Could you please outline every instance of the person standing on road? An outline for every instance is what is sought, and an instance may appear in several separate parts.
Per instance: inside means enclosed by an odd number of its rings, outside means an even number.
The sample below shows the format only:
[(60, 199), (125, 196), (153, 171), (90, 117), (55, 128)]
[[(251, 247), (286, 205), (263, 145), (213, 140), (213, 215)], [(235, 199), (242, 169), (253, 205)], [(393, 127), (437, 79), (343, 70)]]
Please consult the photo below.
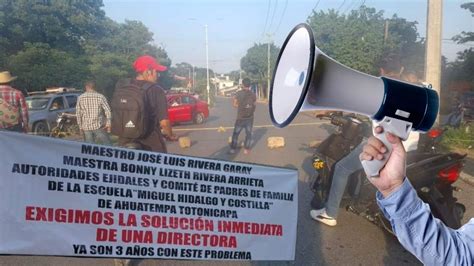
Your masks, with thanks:
[(240, 133), (244, 128), (246, 135), (244, 145), (244, 153), (247, 154), (250, 152), (251, 140), (252, 134), (252, 130), (254, 119), (254, 114), (256, 106), (256, 96), (250, 89), (250, 79), (244, 78), (242, 81), (242, 90), (237, 92), (233, 99), (233, 105), (237, 110), (237, 116), (234, 127), (231, 144), (230, 145), (231, 149), (230, 149), (229, 153), (234, 154), (236, 151), (238, 139)]
[[(310, 214), (311, 218), (329, 226), (336, 226), (339, 209), (349, 177), (356, 171), (362, 170), (362, 166), (359, 161), (358, 157), (361, 152), (363, 147), (367, 142), (367, 138), (364, 137), (363, 141), (358, 145), (347, 155), (337, 162), (335, 166), (331, 185), (328, 197), (324, 207), (320, 209), (314, 209), (310, 210)], [(389, 78), (400, 79), (404, 68), (401, 65), (398, 59), (388, 59), (382, 63), (380, 70), (380, 74)], [(417, 150), (419, 137), (419, 132), (411, 132), (408, 139), (404, 141), (407, 151)]]
[(18, 77), (12, 77), (9, 71), (5, 71), (0, 73), (0, 129), (11, 131), (21, 132), (28, 133), (28, 110), (24, 95), (21, 91), (14, 88), (9, 84)]
[(79, 128), (86, 142), (95, 143), (100, 143), (106, 145), (112, 145), (108, 135), (111, 129), (111, 110), (106, 98), (95, 90), (95, 84), (92, 80), (85, 83), (85, 92), (79, 96), (76, 106), (76, 115)]
[[(391, 222), (392, 228), (401, 244), (425, 265), (474, 265), (474, 218), (458, 230), (451, 229), (433, 216), (428, 205), (420, 199), (406, 176), (406, 152), (399, 137), (386, 132), (387, 138), (393, 149), (385, 165), (380, 172), (380, 177), (368, 177), (369, 181), (378, 189), (376, 196), (377, 202), (387, 219)], [(360, 155), (360, 160), (381, 160), (386, 156), (387, 149), (381, 141), (374, 137), (370, 137), (367, 144), (363, 147), (363, 151)], [(383, 133), (383, 127), (378, 127), (374, 130), (378, 133)]]
[[(177, 140), (177, 137), (173, 134), (170, 120), (168, 118), (168, 105), (165, 92), (157, 83), (160, 75), (159, 73), (167, 70), (166, 66), (160, 65), (154, 57), (148, 55), (144, 55), (137, 58), (133, 65), (136, 75), (135, 79), (122, 79), (117, 83), (116, 88), (112, 102), (114, 120), (117, 121), (116, 127), (118, 132), (120, 146), (135, 149), (139, 149), (157, 152), (167, 152), (165, 138), (172, 141)], [(121, 109), (120, 104), (127, 100), (127, 93), (140, 97), (139, 108), (145, 110), (140, 116), (145, 118), (141, 129), (136, 131), (140, 133), (138, 137), (131, 137), (125, 133), (124, 127), (136, 128), (130, 119), (130, 109)], [(127, 124), (121, 124), (123, 119), (129, 121)]]
[[(137, 138), (131, 138), (119, 135), (119, 145), (126, 148), (143, 150), (166, 153), (167, 149), (164, 138), (174, 141), (178, 138), (173, 134), (171, 124), (168, 118), (168, 104), (164, 90), (157, 84), (158, 79), (160, 75), (159, 73), (167, 70), (166, 66), (160, 65), (156, 59), (147, 55), (137, 57), (133, 65), (136, 75), (135, 79), (123, 79), (118, 81), (115, 88), (117, 93), (118, 90), (124, 91), (137, 90), (146, 90), (141, 92), (143, 99), (140, 103), (146, 113), (142, 115), (147, 118), (145, 122), (148, 123), (144, 128), (144, 135)], [(114, 259), (115, 266), (121, 266), (138, 265), (139, 260), (135, 259)], [(126, 115), (127, 111), (114, 109), (114, 119), (118, 117)], [(118, 94), (112, 101), (113, 109), (119, 106), (115, 101), (123, 101)], [(116, 127), (120, 128), (120, 124)]]

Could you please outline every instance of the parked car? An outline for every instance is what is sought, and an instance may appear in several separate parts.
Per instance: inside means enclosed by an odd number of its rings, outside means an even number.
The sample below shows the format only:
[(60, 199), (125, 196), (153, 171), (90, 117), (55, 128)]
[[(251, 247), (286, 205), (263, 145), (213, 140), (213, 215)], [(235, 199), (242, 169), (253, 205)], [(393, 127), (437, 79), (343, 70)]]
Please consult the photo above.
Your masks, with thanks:
[(204, 101), (198, 99), (191, 94), (187, 93), (169, 93), (166, 95), (168, 104), (168, 116), (171, 123), (175, 124), (176, 123), (193, 121), (196, 124), (201, 124), (208, 118), (209, 114), (209, 109), (208, 104)]
[(55, 127), (58, 115), (65, 112), (70, 113), (75, 113), (76, 104), (79, 96), (83, 91), (80, 91), (71, 89), (59, 88), (60, 89), (48, 90), (41, 92), (36, 92), (30, 93), (30, 96), (26, 97), (26, 101), (29, 113), (29, 128), (32, 133), (40, 135), (49, 135), (49, 132)]

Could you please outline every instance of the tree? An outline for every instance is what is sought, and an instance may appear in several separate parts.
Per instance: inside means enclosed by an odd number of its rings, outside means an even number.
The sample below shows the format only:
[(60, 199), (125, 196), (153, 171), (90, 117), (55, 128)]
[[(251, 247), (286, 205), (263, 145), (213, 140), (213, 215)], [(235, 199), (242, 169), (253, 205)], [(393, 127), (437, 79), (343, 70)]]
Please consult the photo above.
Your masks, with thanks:
[(28, 91), (42, 90), (48, 87), (62, 86), (71, 87), (82, 88), (82, 83), (85, 77), (89, 75), (87, 68), (87, 60), (82, 57), (76, 57), (69, 53), (52, 48), (48, 44), (40, 43), (25, 43), (25, 49), (9, 57), (9, 69), (19, 77), (17, 81), (15, 81), (17, 86)]
[[(268, 48), (268, 44), (261, 44), (259, 43), (248, 49), (246, 55), (241, 59), (240, 63), (241, 69), (245, 71), (245, 76), (258, 83), (259, 83), (261, 90), (260, 95), (264, 95), (267, 97), (266, 93), (267, 83), (268, 60), (267, 58)], [(277, 57), (279, 52), (279, 48), (272, 43), (270, 46), (270, 74), (272, 76), (275, 65)]]
[(458, 57), (454, 62), (448, 63), (446, 71), (446, 75), (447, 81), (445, 84), (449, 84), (457, 81), (460, 82), (466, 82), (470, 84), (470, 89), (474, 92), (474, 77), (472, 71), (474, 68), (474, 49), (470, 48), (465, 50), (458, 53)]
[(101, 0), (66, 1), (55, 0), (47, 1), (38, 1), (20, 0), (14, 1), (4, 0), (0, 0), (0, 32), (2, 32), (2, 36), (0, 45), (6, 54), (14, 54), (23, 49), (26, 42), (33, 43), (47, 43), (51, 48), (76, 53), (81, 53), (81, 44), (84, 40), (97, 37), (101, 30), (101, 26), (105, 17), (105, 12), (100, 8), (104, 5)]
[(184, 62), (180, 63), (179, 63), (172, 69), (174, 73), (175, 74), (179, 76), (184, 77), (190, 79), (192, 79), (193, 66), (191, 64)]
[[(398, 18), (396, 14), (390, 19), (383, 18), (383, 11), (378, 11), (374, 8), (369, 8), (365, 6), (361, 6), (358, 10), (354, 10), (348, 15), (340, 14), (334, 10), (314, 12), (308, 17), (307, 22), (313, 30), (316, 45), (326, 54), (343, 64), (350, 67), (363, 72), (375, 75), (379, 75), (379, 64), (384, 58), (396, 56), (401, 58), (405, 65), (409, 65), (413, 68), (423, 63), (423, 44), (417, 41), (418, 35), (416, 27), (416, 22), (409, 22), (402, 18)], [(385, 27), (388, 26), (388, 35), (385, 34)], [(419, 53), (417, 57), (413, 56)]]
[[(82, 88), (84, 80), (91, 79), (96, 81), (98, 88), (108, 96), (112, 95), (116, 83), (120, 78), (131, 77), (135, 74), (132, 67), (133, 60), (140, 55), (147, 54), (157, 57), (161, 64), (168, 66), (172, 64), (165, 50), (152, 44), (153, 35), (142, 22), (134, 21), (116, 22), (107, 17), (101, 8), (103, 4), (101, 0), (62, 1), (58, 0), (48, 0), (36, 1), (20, 0), (16, 1), (0, 0), (0, 65), (1, 69), (8, 69), (18, 76), (17, 84), (29, 90), (39, 90), (51, 86), (71, 86)], [(173, 81), (165, 72), (159, 80), (169, 88)]]
[(98, 90), (103, 93), (107, 98), (111, 98), (116, 84), (118, 80), (129, 77), (133, 77), (134, 73), (131, 66), (132, 62), (127, 58), (120, 54), (109, 52), (102, 52), (96, 54), (90, 58), (89, 70), (90, 72), (90, 78), (96, 82), (96, 86)]
[(423, 76), (424, 72), (425, 50), (425, 42), (420, 37), (416, 26), (418, 22), (410, 22), (403, 18), (399, 18), (396, 14), (387, 21), (388, 29), (388, 34), (387, 38), (390, 39), (386, 43), (391, 43), (389, 47), (384, 50), (383, 57), (389, 57), (392, 55), (397, 56), (401, 59), (401, 63), (405, 68), (405, 70), (416, 73), (420, 80)]
[[(474, 41), (474, 32), (465, 32), (463, 31), (462, 33), (454, 37), (453, 40), (458, 42), (459, 43), (463, 43), (470, 42)], [(466, 3), (461, 5), (461, 8), (469, 10), (472, 14), (470, 15), (474, 17), (474, 2), (469, 2), (471, 3)]]
[[(153, 56), (163, 65), (170, 66), (171, 62), (165, 50), (152, 45), (153, 35), (141, 22), (135, 21), (126, 21), (122, 24), (117, 23), (109, 19), (104, 20), (102, 36), (98, 38), (87, 40), (84, 45), (85, 53), (91, 63), (89, 69), (91, 73), (91, 77), (97, 82), (98, 88), (102, 88), (103, 92), (108, 96), (112, 95), (116, 82), (120, 79), (133, 77), (135, 74), (132, 67), (133, 62), (138, 56), (146, 54)], [(160, 77), (160, 85), (167, 89), (171, 87), (173, 80), (165, 71)]]
[[(447, 64), (443, 84), (449, 88), (451, 87), (454, 89), (455, 86), (451, 85), (457, 83), (463, 83), (468, 85), (464, 86), (464, 90), (469, 89), (474, 92), (474, 76), (472, 75), (472, 71), (474, 68), (474, 48), (470, 48), (463, 51), (459, 52), (455, 61)], [(462, 33), (453, 37), (453, 40), (460, 44), (474, 41), (474, 32), (463, 32)], [(472, 16), (474, 16), (474, 2), (461, 4), (461, 8), (465, 9), (470, 11)], [(448, 93), (451, 95), (453, 93)]]
[(230, 71), (232, 72), (228, 73), (230, 79), (234, 81), (236, 85), (237, 84), (239, 83), (239, 81), (241, 73), (241, 71), (236, 70), (234, 71)]

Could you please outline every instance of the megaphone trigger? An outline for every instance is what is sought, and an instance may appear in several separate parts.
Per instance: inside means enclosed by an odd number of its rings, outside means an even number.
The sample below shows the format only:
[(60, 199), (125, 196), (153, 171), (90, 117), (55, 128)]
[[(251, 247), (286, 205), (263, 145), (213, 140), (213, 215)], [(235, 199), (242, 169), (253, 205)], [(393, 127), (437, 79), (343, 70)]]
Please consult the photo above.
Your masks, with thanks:
[(365, 172), (368, 177), (378, 177), (380, 173), (380, 170), (384, 167), (392, 152), (392, 147), (391, 143), (387, 140), (385, 132), (389, 132), (399, 137), (405, 141), (408, 137), (412, 128), (412, 123), (402, 120), (386, 116), (378, 125), (384, 128), (384, 132), (377, 134), (374, 133), (374, 136), (380, 140), (381, 140), (387, 149), (387, 152), (383, 160), (378, 160), (374, 159), (370, 161), (364, 160), (361, 162)]

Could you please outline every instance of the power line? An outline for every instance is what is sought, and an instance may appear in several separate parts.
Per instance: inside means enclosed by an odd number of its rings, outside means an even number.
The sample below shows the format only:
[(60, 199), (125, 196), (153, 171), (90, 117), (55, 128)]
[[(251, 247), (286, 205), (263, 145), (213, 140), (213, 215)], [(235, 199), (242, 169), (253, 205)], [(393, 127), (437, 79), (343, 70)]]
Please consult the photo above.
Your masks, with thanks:
[(313, 6), (313, 11), (316, 10), (316, 9), (319, 4), (321, 0), (318, 0), (314, 7)]
[(346, 0), (343, 1), (343, 2), (339, 7), (336, 12), (336, 13), (340, 13), (339, 12), (342, 7), (346, 2)]
[(314, 13), (321, 0), (318, 0), (314, 7), (313, 8), (308, 16), (308, 17), (312, 15), (313, 11)]
[(269, 28), (268, 27), (268, 31), (269, 33), (271, 28), (273, 24), (273, 23), (277, 8), (278, 4), (278, 0), (275, 0), (275, 4), (272, 15)]
[(263, 37), (266, 31), (267, 23), (268, 21), (270, 8), (271, 4), (271, 0), (268, 0), (267, 13), (265, 21), (265, 24), (264, 29), (262, 33), (262, 35)]
[(354, 7), (357, 2), (357, 0), (352, 0), (350, 4), (348, 6), (344, 12), (345, 13), (346, 13)]
[[(474, 47), (474, 44), (464, 43), (458, 43), (458, 42), (453, 40), (449, 38), (441, 38), (442, 42), (448, 42), (452, 44), (461, 46)], [(426, 37), (422, 36), (420, 36), (416, 38), (418, 39), (416, 40), (426, 40)]]
[(442, 42), (449, 42), (456, 45), (471, 47), (474, 47), (474, 44), (462, 43), (458, 43), (455, 41), (451, 39), (442, 39)]
[[(363, 5), (364, 7), (366, 0), (362, 0), (360, 5), (358, 9), (359, 11), (362, 7)], [(365, 10), (364, 9), (364, 11), (365, 11)]]
[(277, 32), (281, 24), (286, 11), (287, 6), (288, 2), (288, 0), (286, 0), (285, 3), (285, 4), (280, 20), (276, 29), (273, 33), (274, 35)]

